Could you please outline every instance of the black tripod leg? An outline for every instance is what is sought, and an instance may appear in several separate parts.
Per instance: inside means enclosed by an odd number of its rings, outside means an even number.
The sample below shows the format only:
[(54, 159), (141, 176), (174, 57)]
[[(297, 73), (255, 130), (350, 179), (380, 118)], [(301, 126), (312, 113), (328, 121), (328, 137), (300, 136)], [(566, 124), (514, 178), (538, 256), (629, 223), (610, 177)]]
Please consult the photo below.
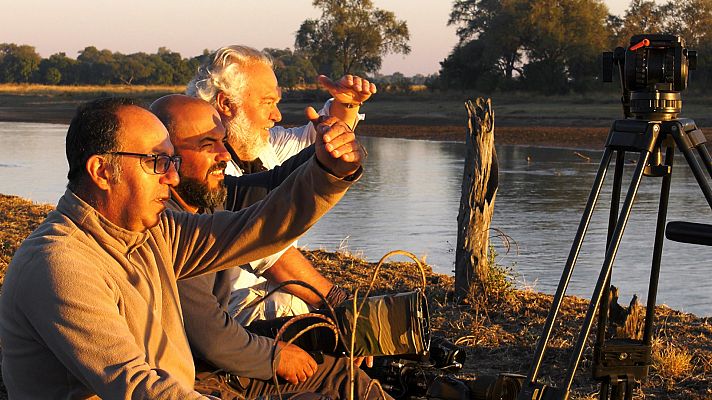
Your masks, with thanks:
[[(621, 188), (622, 184), (623, 167), (625, 162), (625, 152), (621, 150), (616, 152), (616, 160), (611, 197), (607, 238), (607, 248), (610, 244), (618, 218)], [(598, 324), (597, 329), (597, 338), (594, 353), (594, 364), (598, 364), (600, 353), (606, 338), (606, 329), (608, 322), (608, 310), (610, 306), (610, 275), (604, 285), (604, 290), (599, 308)], [(599, 395), (599, 400), (607, 400), (609, 393), (609, 381), (605, 380), (601, 382), (601, 388)]]
[(582, 329), (574, 348), (574, 352), (568, 366), (566, 380), (565, 393), (569, 392), (589, 334), (592, 326), (594, 317), (600, 303), (604, 285), (611, 273), (613, 263), (625, 229), (642, 177), (650, 155), (650, 151), (642, 151), (633, 174), (629, 188), (612, 238), (607, 248), (602, 268), (584, 320)]
[(704, 142), (694, 145), (703, 161), (708, 174), (712, 177), (712, 158)]
[(691, 149), (689, 139), (685, 136), (687, 135), (682, 129), (682, 125), (679, 123), (671, 127), (671, 132), (676, 144), (683, 154), (697, 181), (710, 208), (712, 208), (712, 190), (709, 185), (707, 179), (703, 173), (701, 168)]
[[(691, 125), (689, 122), (679, 128), (681, 132), (684, 132), (684, 138), (685, 146), (690, 149), (695, 148), (703, 162), (708, 174), (712, 178), (712, 158), (706, 146), (707, 139), (702, 132), (693, 121)], [(692, 127), (692, 130), (687, 128)]]
[(533, 363), (528, 374), (527, 380), (521, 394), (524, 395), (528, 388), (532, 390), (536, 382), (546, 348), (552, 332), (554, 322), (558, 313), (575, 265), (584, 238), (594, 209), (599, 196), (612, 155), (612, 150), (607, 147), (602, 157), (594, 183), (591, 190), (573, 243), (555, 295), (545, 323), (544, 330), (538, 341), (534, 357)]
[(610, 381), (611, 380), (607, 379), (602, 381), (600, 385), (599, 398), (601, 400), (608, 400), (609, 398), (610, 385)]
[(667, 215), (669, 194), (672, 180), (671, 170), (673, 165), (675, 152), (672, 146), (666, 149), (665, 163), (670, 169), (667, 174), (663, 176), (662, 180), (659, 203), (652, 262), (649, 284), (645, 323), (643, 338), (643, 342), (649, 346), (652, 342), (652, 337), (654, 322), (654, 318), (656, 299), (658, 288), (659, 277), (665, 230)]

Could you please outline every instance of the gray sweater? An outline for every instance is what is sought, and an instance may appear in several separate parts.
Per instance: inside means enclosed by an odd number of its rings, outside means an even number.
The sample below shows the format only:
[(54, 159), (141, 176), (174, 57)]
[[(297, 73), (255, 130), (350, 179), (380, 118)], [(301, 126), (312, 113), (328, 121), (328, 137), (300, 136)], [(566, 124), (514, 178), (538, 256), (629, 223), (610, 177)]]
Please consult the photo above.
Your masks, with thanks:
[[(202, 359), (218, 369), (223, 369), (239, 376), (267, 380), (273, 376), (271, 350), (274, 340), (249, 333), (227, 312), (232, 290), (231, 270), (226, 270), (211, 274), (207, 274), (177, 282), (185, 324), (185, 329), (194, 357)], [(268, 171), (240, 176), (226, 176), (225, 183), (229, 194), (224, 208), (230, 211), (236, 211), (247, 207), (264, 198), (268, 192), (279, 186), (293, 171), (312, 157), (314, 153), (314, 147), (310, 146), (273, 169)], [(183, 210), (177, 202), (169, 201), (168, 208), (176, 210)]]
[(105, 399), (149, 398), (154, 399), (192, 399), (202, 397), (192, 390), (194, 371), (190, 350), (184, 333), (176, 280), (226, 268), (271, 254), (291, 243), (338, 201), (350, 184), (325, 173), (312, 159), (262, 202), (239, 213), (223, 212), (211, 215), (164, 212), (157, 226), (145, 232), (130, 232), (115, 226), (70, 191), (61, 198), (56, 210), (22, 243), (9, 266), (0, 300), (0, 332), (3, 380), (12, 399), (85, 398), (97, 395)]

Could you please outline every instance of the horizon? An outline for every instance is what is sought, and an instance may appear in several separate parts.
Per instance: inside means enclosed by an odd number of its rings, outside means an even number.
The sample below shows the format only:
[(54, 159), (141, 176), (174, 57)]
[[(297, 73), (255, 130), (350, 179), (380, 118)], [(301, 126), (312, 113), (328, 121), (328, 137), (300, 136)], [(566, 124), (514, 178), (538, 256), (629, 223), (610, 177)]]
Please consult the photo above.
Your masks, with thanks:
[[(133, 0), (116, 3), (105, 2), (97, 11), (97, 3), (89, 0), (76, 0), (68, 4), (41, 0), (28, 0), (20, 3), (0, 0), (2, 8), (10, 11), (0, 16), (0, 36), (3, 42), (34, 46), (37, 52), (44, 58), (63, 51), (68, 57), (76, 58), (78, 52), (89, 46), (127, 54), (141, 52), (154, 53), (162, 46), (189, 58), (202, 54), (205, 49), (212, 50), (231, 44), (244, 44), (261, 50), (265, 48), (294, 48), (294, 35), (303, 21), (320, 17), (320, 11), (311, 5), (312, 0), (275, 0), (269, 2), (254, 0), (242, 0), (237, 4), (226, 5), (225, 1), (209, 0), (200, 6), (187, 2), (170, 2), (166, 0), (156, 0), (146, 3)], [(413, 7), (413, 2), (405, 0), (373, 0), (374, 7), (394, 12), (397, 19), (407, 21), (411, 37), (410, 44), (412, 50), (409, 55), (391, 54), (385, 56), (379, 74), (388, 75), (399, 72), (407, 76), (434, 74), (440, 70), (439, 62), (446, 58), (458, 41), (455, 26), (446, 26), (453, 1), (427, 2), (428, 10), (424, 13), (422, 7)], [(630, 3), (625, 0), (604, 0), (611, 14), (621, 15)], [(193, 24), (189, 17), (199, 15), (199, 20)], [(100, 12), (113, 18), (99, 18)], [(187, 21), (178, 24), (171, 21)]]

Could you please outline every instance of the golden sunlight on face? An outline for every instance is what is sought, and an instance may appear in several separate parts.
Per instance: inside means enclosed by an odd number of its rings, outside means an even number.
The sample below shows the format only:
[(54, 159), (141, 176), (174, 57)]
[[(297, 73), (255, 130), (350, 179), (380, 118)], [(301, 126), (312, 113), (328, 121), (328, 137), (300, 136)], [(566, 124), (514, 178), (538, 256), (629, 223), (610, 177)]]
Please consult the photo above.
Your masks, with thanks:
[[(133, 231), (143, 231), (156, 225), (159, 220), (159, 215), (165, 208), (165, 203), (170, 197), (169, 188), (178, 184), (179, 180), (177, 172), (172, 164), (167, 173), (162, 175), (149, 172), (141, 165), (141, 158), (132, 156), (120, 156), (122, 171), (121, 180), (109, 188), (110, 203), (107, 218), (122, 228)], [(149, 154), (159, 154), (174, 155), (174, 150), (169, 138), (168, 133), (162, 123), (151, 112), (136, 106), (127, 106), (120, 109), (117, 114), (121, 128), (117, 135), (120, 147), (120, 151)]]
[(276, 76), (273, 71), (269, 66), (262, 64), (256, 64), (247, 69), (247, 74), (249, 77), (245, 90), (242, 104), (244, 112), (251, 125), (258, 130), (261, 135), (268, 137), (268, 130), (281, 120), (281, 114), (278, 108), (278, 104), (281, 99), (281, 89), (279, 88)]
[(180, 110), (180, 115), (176, 115), (174, 119), (176, 126), (173, 135), (173, 140), (176, 151), (183, 159), (180, 175), (183, 178), (194, 179), (207, 185), (211, 190), (221, 186), (224, 178), (224, 169), (217, 169), (218, 164), (230, 161), (230, 156), (224, 145), (225, 135), (225, 129), (216, 110), (209, 103), (202, 102), (187, 105)]

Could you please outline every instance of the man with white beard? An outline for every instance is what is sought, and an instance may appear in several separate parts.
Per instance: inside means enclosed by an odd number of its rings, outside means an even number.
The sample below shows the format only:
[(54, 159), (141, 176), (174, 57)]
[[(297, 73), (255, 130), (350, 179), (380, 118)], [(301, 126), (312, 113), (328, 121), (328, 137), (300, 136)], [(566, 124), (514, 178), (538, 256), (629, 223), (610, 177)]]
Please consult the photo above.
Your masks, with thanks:
[[(269, 56), (255, 49), (244, 46), (227, 46), (214, 52), (187, 86), (186, 94), (208, 101), (216, 108), (227, 131), (227, 148), (232, 157), (232, 162), (227, 165), (226, 174), (237, 175), (248, 174), (273, 168), (312, 144), (316, 136), (312, 122), (300, 127), (286, 128), (276, 125), (281, 119), (281, 114), (277, 106), (281, 98), (281, 92)], [(323, 295), (338, 299), (347, 297), (343, 291), (321, 276), (311, 264), (295, 247), (291, 246), (283, 251), (244, 267), (256, 275), (239, 271), (235, 276), (230, 311), (240, 323), (247, 325), (255, 319), (268, 319), (305, 313), (309, 311), (308, 305), (319, 307), (322, 298), (302, 286), (291, 285), (258, 306), (247, 310), (243, 308), (255, 299), (265, 294), (280, 282), (297, 279), (308, 282)], [(328, 90), (333, 97), (321, 110), (320, 114), (336, 117), (347, 124), (352, 130), (363, 116), (358, 113), (360, 107), (376, 90), (375, 85), (357, 76), (345, 75), (337, 83), (324, 76), (319, 76), (319, 83)], [(316, 119), (316, 112), (311, 108), (308, 119)], [(266, 278), (256, 281), (255, 275)], [(245, 206), (257, 199), (249, 199)]]
[[(282, 120), (278, 106), (282, 94), (269, 56), (250, 47), (234, 45), (221, 48), (211, 56), (188, 85), (186, 92), (190, 96), (202, 98), (212, 104), (220, 114), (228, 133), (228, 142), (236, 168), (231, 172), (236, 175), (251, 173), (264, 169), (272, 169), (314, 142), (315, 130), (311, 123), (296, 128), (286, 128), (275, 125)], [(323, 75), (318, 77), (319, 82), (334, 97), (326, 103), (320, 112), (321, 115), (334, 116), (347, 124), (353, 130), (363, 115), (358, 113), (360, 106), (377, 91), (374, 84), (357, 76), (347, 75), (335, 83)]]

